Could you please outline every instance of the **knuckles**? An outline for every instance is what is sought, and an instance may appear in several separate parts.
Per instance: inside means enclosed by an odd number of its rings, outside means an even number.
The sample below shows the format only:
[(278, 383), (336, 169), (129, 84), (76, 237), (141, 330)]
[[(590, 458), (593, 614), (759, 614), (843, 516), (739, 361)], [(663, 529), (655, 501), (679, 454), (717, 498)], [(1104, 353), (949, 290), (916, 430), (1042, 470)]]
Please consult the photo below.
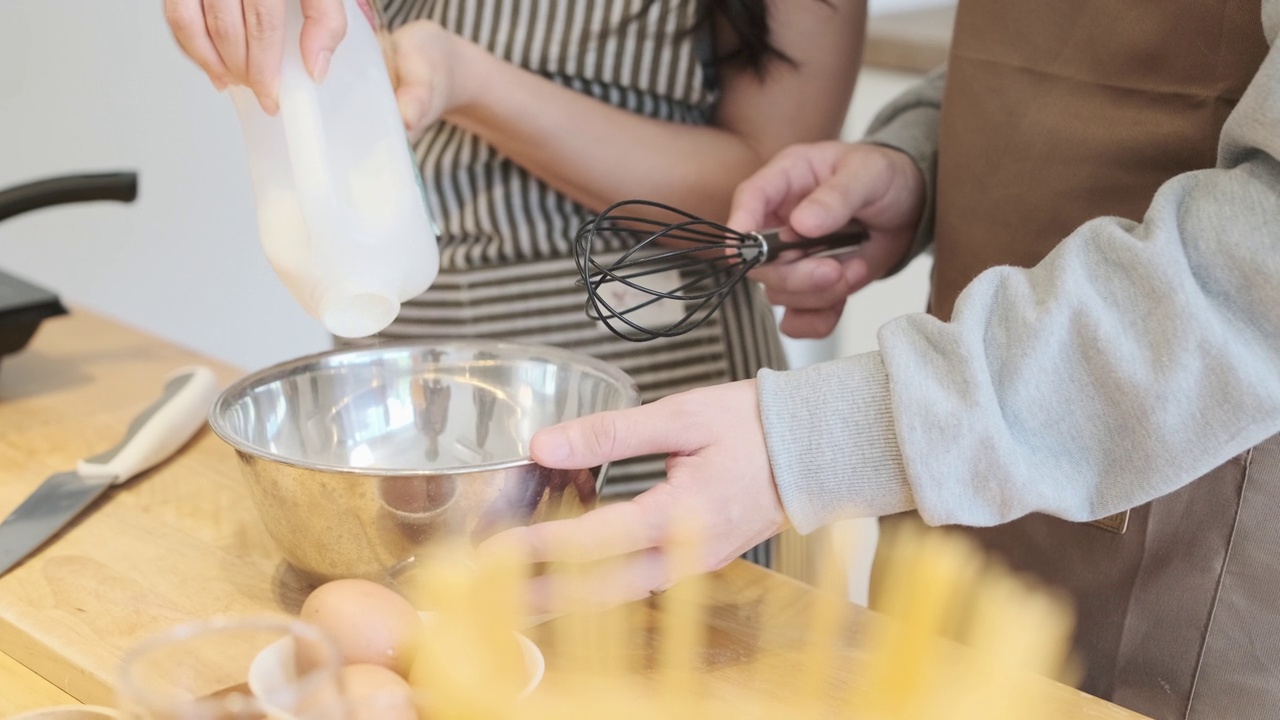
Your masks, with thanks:
[(238, 14), (231, 11), (225, 6), (210, 3), (205, 9), (205, 23), (210, 36), (214, 40), (215, 44), (222, 45), (240, 40), (244, 37), (245, 29), (242, 21)]
[(249, 37), (259, 40), (275, 37), (283, 32), (283, 18), (278, 9), (262, 2), (251, 2), (245, 4), (244, 8), (246, 29)]

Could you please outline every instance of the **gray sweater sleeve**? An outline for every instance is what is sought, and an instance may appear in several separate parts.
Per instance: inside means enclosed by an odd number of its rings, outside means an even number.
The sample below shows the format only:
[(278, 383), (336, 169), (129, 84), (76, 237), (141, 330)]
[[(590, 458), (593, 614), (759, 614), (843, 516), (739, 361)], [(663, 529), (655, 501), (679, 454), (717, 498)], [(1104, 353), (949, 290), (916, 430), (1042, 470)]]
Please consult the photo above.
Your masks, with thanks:
[(925, 189), (925, 201), (920, 223), (911, 247), (902, 261), (885, 275), (896, 274), (932, 244), (933, 238), (938, 138), (938, 130), (947, 69), (943, 66), (936, 69), (887, 105), (874, 117), (862, 142), (879, 145), (899, 150), (910, 157), (922, 173)]
[(1075, 521), (1096, 519), (1169, 493), (1280, 430), (1280, 48), (1280, 0), (1267, 0), (1263, 5), (1264, 28), (1273, 48), (1223, 129), (1216, 168), (1176, 176), (1159, 189), (1142, 223), (1103, 217), (1080, 226), (1034, 269), (996, 268), (982, 274), (960, 295), (950, 324), (925, 315), (902, 316), (879, 330), (879, 351), (786, 373), (760, 372), (760, 403), (775, 480), (790, 520), (802, 533), (843, 517), (886, 514), (916, 507), (930, 524), (991, 525), (1039, 511)]

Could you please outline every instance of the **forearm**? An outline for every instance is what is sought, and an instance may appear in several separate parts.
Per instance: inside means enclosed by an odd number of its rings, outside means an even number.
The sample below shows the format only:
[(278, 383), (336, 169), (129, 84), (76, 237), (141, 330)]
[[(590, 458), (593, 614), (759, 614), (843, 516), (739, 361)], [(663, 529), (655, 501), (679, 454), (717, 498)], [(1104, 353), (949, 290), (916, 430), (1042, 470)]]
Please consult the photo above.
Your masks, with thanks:
[(734, 186), (761, 165), (765, 158), (747, 139), (723, 128), (662, 121), (624, 110), (500, 60), (471, 45), (466, 60), (473, 74), (466, 84), (472, 89), (459, 105), (446, 114), (445, 119), (482, 138), (512, 160), (580, 204), (597, 211), (620, 199), (638, 198), (665, 202), (702, 216), (721, 220), (727, 213)]
[[(1217, 168), (1178, 176), (1161, 187), (1141, 224), (1106, 217), (1084, 224), (1034, 269), (996, 268), (981, 274), (960, 296), (950, 324), (925, 315), (904, 316), (883, 326), (880, 352), (793, 374), (761, 374), (761, 401), (776, 480), (792, 521), (803, 530), (850, 514), (883, 514), (916, 507), (930, 524), (990, 525), (1039, 511), (1071, 520), (1090, 520), (1129, 508), (1175, 490), (1280, 430), (1280, 228), (1280, 134), (1280, 57), (1274, 49), (1225, 126)], [(1273, 40), (1280, 21), (1273, 2), (1268, 31)], [(798, 452), (787, 444), (802, 436), (805, 446)]]
[[(710, 219), (726, 220), (734, 188), (786, 145), (837, 138), (846, 115), (860, 61), (866, 0), (798, 0), (770, 4), (770, 39), (790, 63), (773, 57), (759, 74), (745, 66), (726, 61), (717, 67), (721, 91), (708, 124), (661, 120), (630, 112), (498, 59), (470, 43), (463, 46), (465, 56), (452, 65), (466, 77), (453, 85), (465, 94), (446, 111), (446, 119), (479, 136), (508, 157), (582, 205), (598, 210), (621, 199), (640, 198), (661, 201)], [(735, 40), (723, 17), (714, 22), (716, 48), (732, 48)]]

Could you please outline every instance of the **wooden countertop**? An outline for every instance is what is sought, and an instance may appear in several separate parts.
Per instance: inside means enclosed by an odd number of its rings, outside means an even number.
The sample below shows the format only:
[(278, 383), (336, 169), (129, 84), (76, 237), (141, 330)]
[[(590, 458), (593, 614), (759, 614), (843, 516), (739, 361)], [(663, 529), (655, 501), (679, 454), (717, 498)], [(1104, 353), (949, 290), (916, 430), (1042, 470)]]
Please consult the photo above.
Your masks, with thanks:
[(925, 73), (945, 63), (946, 61), (955, 20), (955, 5), (947, 5), (938, 7), (869, 17), (864, 58), (864, 66), (918, 73)]
[(75, 699), (29, 669), (7, 655), (0, 654), (0, 695), (0, 718), (38, 708), (72, 704), (77, 703)]
[[(239, 475), (233, 452), (207, 430), (169, 463), (111, 492), (31, 558), (0, 579), (0, 715), (75, 701), (111, 705), (113, 680), (121, 654), (144, 636), (186, 621), (222, 614), (293, 613), (307, 590), (289, 570), (258, 521)], [(0, 515), (7, 514), (44, 478), (113, 443), (134, 413), (154, 399), (166, 374), (183, 365), (204, 362), (228, 382), (240, 372), (80, 309), (45, 323), (29, 348), (5, 360), (0, 371)], [(758, 651), (760, 637), (801, 639), (814, 601), (812, 588), (740, 560), (710, 578), (710, 647), (700, 668), (717, 688), (759, 687), (763, 677), (777, 693), (793, 690), (796, 662), (784, 652)], [(1136, 720), (1139, 716), (1046, 679), (1044, 718)], [(845, 651), (855, 654), (857, 633), (876, 616), (857, 608)], [(556, 669), (555, 655), (548, 650), (548, 671)]]

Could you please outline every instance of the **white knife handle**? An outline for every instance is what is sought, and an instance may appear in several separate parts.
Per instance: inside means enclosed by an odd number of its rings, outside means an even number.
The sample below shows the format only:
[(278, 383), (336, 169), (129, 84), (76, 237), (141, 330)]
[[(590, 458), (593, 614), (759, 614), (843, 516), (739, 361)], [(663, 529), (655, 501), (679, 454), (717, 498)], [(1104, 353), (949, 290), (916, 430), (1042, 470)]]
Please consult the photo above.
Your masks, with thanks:
[(132, 421), (124, 438), (112, 449), (81, 461), (76, 471), (84, 477), (113, 477), (113, 484), (120, 484), (166, 460), (187, 443), (207, 423), (207, 416), (219, 390), (215, 375), (208, 367), (192, 366), (177, 370), (167, 378), (163, 395)]

